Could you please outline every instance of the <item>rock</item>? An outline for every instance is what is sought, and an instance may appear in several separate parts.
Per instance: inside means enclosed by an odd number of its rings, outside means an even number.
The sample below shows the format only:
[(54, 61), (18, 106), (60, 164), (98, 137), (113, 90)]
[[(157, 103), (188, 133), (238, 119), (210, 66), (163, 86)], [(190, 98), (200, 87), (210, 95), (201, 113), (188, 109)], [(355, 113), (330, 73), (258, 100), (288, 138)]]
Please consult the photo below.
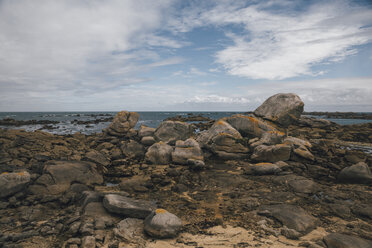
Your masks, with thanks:
[(352, 208), (354, 209), (352, 209), (353, 213), (354, 213), (359, 216), (366, 217), (370, 219), (372, 219), (372, 206), (370, 205), (358, 205)]
[(290, 229), (292, 229), (302, 234), (303, 235), (308, 233), (316, 227), (316, 219), (310, 215), (304, 210), (298, 206), (283, 204), (274, 205), (264, 206), (260, 207), (260, 211), (259, 214), (267, 215), (273, 217), (279, 221), (285, 226)]
[(190, 159), (197, 160), (203, 160), (202, 152), (200, 147), (197, 141), (192, 138), (190, 138), (185, 141), (180, 140), (176, 141), (176, 145), (175, 149), (172, 153), (172, 161), (177, 164), (181, 164), (185, 165), (188, 164), (188, 160)]
[(372, 182), (372, 175), (370, 170), (367, 164), (363, 162), (359, 162), (359, 163), (353, 165), (345, 168), (339, 173), (338, 178), (339, 181), (345, 183), (369, 184), (371, 184)]
[(324, 237), (323, 239), (326, 244), (328, 248), (372, 248), (372, 241), (363, 239), (358, 237), (336, 233), (331, 233)]
[(94, 236), (85, 236), (84, 238), (83, 236), (82, 243), (81, 247), (84, 248), (96, 248), (96, 241)]
[(133, 128), (134, 128), (139, 118), (139, 114), (135, 112), (121, 111), (114, 118), (112, 122), (109, 126), (105, 131), (109, 134), (115, 136), (124, 136)]
[(85, 156), (83, 160), (88, 161), (104, 166), (106, 166), (110, 164), (110, 160), (103, 154), (101, 152), (94, 150), (92, 150), (85, 154)]
[(158, 209), (152, 213), (145, 219), (144, 224), (144, 229), (146, 233), (152, 237), (159, 238), (171, 238), (176, 237), (179, 232), (182, 228), (182, 221), (175, 215), (163, 209)]
[(141, 125), (139, 129), (139, 133), (138, 134), (140, 137), (153, 136), (155, 131), (155, 128), (148, 127), (144, 125)]
[(243, 145), (243, 138), (237, 130), (233, 128), (230, 124), (222, 120), (218, 120), (220, 121), (215, 122), (211, 128), (201, 133), (197, 138), (197, 140), (202, 147), (208, 149), (215, 154), (221, 158), (226, 159), (230, 159), (243, 158), (248, 156), (249, 148)]
[(143, 159), (145, 154), (145, 149), (143, 145), (134, 140), (130, 140), (121, 146), (122, 153), (128, 158), (135, 159)]
[(302, 236), (300, 233), (293, 229), (290, 229), (285, 226), (282, 228), (281, 229), (281, 234), (289, 239), (297, 239)]
[(150, 136), (145, 136), (141, 138), (141, 143), (146, 146), (150, 146), (154, 144), (155, 143), (157, 142), (155, 141), (154, 137)]
[(310, 194), (316, 192), (318, 187), (317, 188), (317, 184), (313, 181), (309, 179), (296, 179), (294, 180), (290, 180), (288, 183), (289, 186), (297, 193), (303, 193)]
[(0, 174), (0, 198), (7, 197), (12, 195), (24, 189), (29, 183), (31, 179), (31, 178), (30, 174), (26, 171), (21, 171), (19, 172), (8, 173), (6, 172)]
[(289, 160), (291, 152), (291, 147), (287, 145), (283, 144), (280, 144), (276, 145), (268, 146), (264, 145), (260, 145), (255, 148), (253, 153), (251, 157), (253, 160), (260, 161), (273, 162), (284, 161)]
[(114, 194), (109, 194), (104, 197), (103, 202), (104, 207), (110, 212), (122, 215), (127, 217), (143, 219), (147, 217), (157, 206), (153, 203), (148, 201), (142, 200), (138, 200), (127, 197)]
[(302, 113), (304, 108), (304, 104), (300, 98), (296, 94), (288, 93), (281, 93), (274, 95), (269, 98), (260, 106), (254, 111), (255, 115), (274, 122), (278, 123), (283, 126), (288, 126), (293, 123), (299, 119)]
[(157, 141), (162, 141), (166, 143), (173, 144), (178, 140), (185, 140), (191, 136), (192, 132), (192, 130), (189, 124), (187, 123), (176, 121), (163, 121), (159, 126), (154, 132), (154, 136)]
[(139, 219), (133, 218), (126, 218), (118, 223), (117, 227), (114, 231), (115, 235), (119, 237), (128, 242), (137, 243), (143, 243), (144, 241), (144, 221)]
[(303, 146), (307, 148), (311, 148), (312, 146), (310, 142), (306, 140), (294, 137), (288, 136), (284, 139), (284, 144), (287, 144), (293, 147), (294, 148), (302, 147)]
[(239, 132), (242, 136), (250, 138), (259, 137), (260, 139), (265, 132), (270, 131), (275, 131), (276, 129), (272, 126), (270, 124), (266, 123), (262, 120), (259, 119), (252, 115), (248, 116), (239, 114), (228, 117), (221, 119), (225, 121), (228, 123)]
[(43, 185), (50, 194), (59, 194), (64, 192), (69, 188), (72, 183), (79, 183), (90, 186), (103, 183), (103, 177), (97, 172), (96, 165), (92, 163), (88, 162), (78, 161), (54, 161), (49, 164), (45, 165), (43, 175), (36, 180), (36, 184)]
[(207, 168), (206, 163), (205, 165), (204, 161), (195, 159), (188, 159), (187, 161), (187, 165), (188, 164), (190, 169), (195, 170), (201, 170)]
[(293, 150), (293, 154), (294, 154), (302, 158), (309, 160), (314, 161), (315, 159), (314, 155), (305, 147), (303, 146), (300, 147)]
[(279, 173), (281, 170), (277, 165), (270, 163), (259, 163), (249, 167), (254, 175), (270, 175)]
[(163, 142), (158, 142), (149, 147), (145, 155), (145, 160), (153, 164), (168, 164), (171, 160), (171, 154), (173, 150), (173, 148), (167, 144)]

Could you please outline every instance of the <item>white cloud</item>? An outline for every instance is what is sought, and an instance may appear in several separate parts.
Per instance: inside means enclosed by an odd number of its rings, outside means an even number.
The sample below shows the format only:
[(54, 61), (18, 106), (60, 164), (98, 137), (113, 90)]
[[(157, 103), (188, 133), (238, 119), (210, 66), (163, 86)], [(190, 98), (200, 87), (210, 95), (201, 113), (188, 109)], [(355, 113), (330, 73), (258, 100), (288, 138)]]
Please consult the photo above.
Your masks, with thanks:
[[(320, 63), (341, 61), (348, 56), (357, 53), (357, 45), (369, 43), (372, 39), (372, 27), (367, 25), (372, 24), (372, 9), (353, 6), (344, 1), (333, 1), (324, 3), (318, 2), (304, 12), (272, 12), (267, 9), (268, 3), (252, 5), (245, 7), (234, 3), (226, 4), (226, 2), (200, 14), (200, 19), (206, 23), (219, 26), (240, 25), (245, 31), (232, 33), (230, 30), (227, 34), (232, 40), (233, 44), (218, 52), (215, 59), (232, 75), (258, 79), (281, 79), (290, 78), (302, 75), (316, 75), (320, 72), (313, 71), (312, 66)], [(270, 1), (269, 5), (278, 4), (278, 1)], [(193, 21), (194, 25), (200, 25), (200, 23)], [(284, 5), (290, 5), (287, 1)]]
[(217, 82), (213, 81), (209, 81), (207, 82), (203, 82), (199, 83), (199, 85), (204, 86), (212, 86), (217, 84)]
[(184, 102), (203, 103), (249, 103), (250, 101), (249, 99), (242, 97), (232, 97), (216, 95), (199, 95), (201, 96), (196, 96), (189, 100), (188, 100)]
[(30, 95), (34, 96), (41, 92), (58, 95), (64, 92), (86, 91), (103, 90), (145, 81), (149, 79), (138, 75), (155, 67), (179, 63), (183, 60), (178, 57), (162, 59), (156, 50), (147, 49), (156, 46), (174, 48), (178, 48), (186, 44), (167, 37), (156, 35), (155, 31), (162, 27), (165, 20), (163, 16), (165, 9), (172, 4), (171, 0), (152, 1), (148, 0), (133, 0), (123, 1), (117, 0), (97, 1), (67, 0), (59, 1), (37, 0), (33, 1), (21, 0), (17, 1), (5, 0), (0, 2), (0, 76), (1, 98), (10, 92), (15, 92), (22, 96)]

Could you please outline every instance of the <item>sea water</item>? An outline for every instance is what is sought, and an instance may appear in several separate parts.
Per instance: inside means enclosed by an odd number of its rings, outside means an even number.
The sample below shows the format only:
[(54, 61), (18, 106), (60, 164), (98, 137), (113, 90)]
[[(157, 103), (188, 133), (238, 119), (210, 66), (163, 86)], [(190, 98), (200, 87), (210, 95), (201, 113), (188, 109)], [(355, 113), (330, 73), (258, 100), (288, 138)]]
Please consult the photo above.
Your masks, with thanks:
[[(11, 126), (0, 126), (0, 128), (5, 128), (24, 129), (27, 131), (41, 130), (56, 134), (72, 134), (78, 132), (88, 134), (99, 133), (110, 124), (110, 121), (104, 122), (100, 122), (97, 124), (82, 124), (72, 123), (75, 121), (92, 121), (98, 119), (103, 119), (115, 116), (117, 112), (0, 112), (0, 119), (10, 118), (17, 120), (45, 120), (58, 121), (58, 124), (49, 124), (54, 129), (44, 128), (44, 125), (26, 125), (17, 127)], [(215, 120), (235, 114), (243, 114), (243, 112), (138, 112), (140, 116), (139, 120), (135, 128), (139, 128), (140, 125), (145, 125), (151, 127), (156, 127), (165, 119), (171, 117), (180, 115), (185, 117), (191, 113), (194, 115), (200, 115)], [(329, 120), (342, 125), (366, 123), (368, 122), (372, 122), (372, 120), (352, 119), (327, 119)]]

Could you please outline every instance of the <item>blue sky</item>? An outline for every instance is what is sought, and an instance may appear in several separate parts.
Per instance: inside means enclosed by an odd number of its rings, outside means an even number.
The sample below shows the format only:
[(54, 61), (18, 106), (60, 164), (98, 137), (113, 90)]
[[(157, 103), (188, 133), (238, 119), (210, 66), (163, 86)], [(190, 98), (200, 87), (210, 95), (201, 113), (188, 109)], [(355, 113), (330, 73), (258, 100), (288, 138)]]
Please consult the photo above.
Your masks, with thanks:
[(47, 0), (1, 0), (0, 5), (0, 111), (116, 111), (125, 109), (139, 111), (173, 110), (192, 111), (246, 111), (253, 110), (271, 95), (281, 92), (295, 92), (305, 101), (305, 110), (338, 111), (372, 111), (372, 4), (368, 1), (292, 1), (284, 0), (250, 1), (228, 0), (221, 1), (151, 0), (94, 0), (90, 1), (76, 0), (51, 1)]

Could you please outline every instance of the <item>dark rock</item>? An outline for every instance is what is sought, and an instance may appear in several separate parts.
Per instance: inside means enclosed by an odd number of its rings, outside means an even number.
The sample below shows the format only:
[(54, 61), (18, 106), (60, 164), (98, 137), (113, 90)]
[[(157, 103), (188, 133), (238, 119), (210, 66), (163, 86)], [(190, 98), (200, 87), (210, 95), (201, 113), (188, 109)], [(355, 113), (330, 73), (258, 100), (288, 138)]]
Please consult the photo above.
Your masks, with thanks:
[(326, 244), (328, 248), (372, 248), (372, 241), (366, 240), (358, 237), (336, 233), (332, 233), (324, 237), (324, 241)]
[(98, 151), (94, 150), (93, 150), (85, 154), (84, 160), (88, 161), (104, 166), (106, 166), (110, 164), (110, 161), (105, 155)]
[(143, 159), (145, 154), (145, 149), (143, 145), (133, 140), (130, 140), (120, 147), (124, 155), (129, 158), (136, 159)]
[(309, 179), (297, 179), (293, 180), (290, 180), (288, 183), (291, 188), (297, 193), (303, 193), (310, 194), (316, 192), (318, 188), (316, 183), (313, 181)]
[(130, 198), (123, 196), (113, 194), (109, 194), (104, 197), (103, 202), (104, 207), (110, 212), (122, 215), (127, 217), (144, 219), (156, 208), (155, 204), (151, 202), (143, 200), (138, 200)]
[(352, 208), (352, 212), (356, 214), (357, 215), (364, 217), (366, 217), (370, 219), (372, 219), (372, 206), (370, 205), (358, 205)]
[(145, 219), (144, 224), (144, 229), (146, 233), (152, 237), (159, 238), (169, 238), (176, 237), (179, 232), (182, 228), (182, 221), (175, 215), (163, 209), (158, 209), (152, 213)]
[(154, 144), (150, 147), (148, 149), (145, 156), (146, 160), (147, 161), (153, 164), (169, 164), (169, 163), (171, 160), (171, 154), (173, 150), (173, 148), (167, 144), (163, 142), (159, 142)]
[(371, 184), (372, 182), (372, 175), (370, 170), (367, 164), (363, 162), (359, 162), (359, 163), (353, 165), (342, 170), (339, 175), (338, 178), (339, 181), (345, 183), (352, 183), (367, 184)]
[(304, 210), (298, 206), (283, 204), (277, 204), (279, 205), (261, 206), (260, 208), (261, 212), (258, 213), (266, 215), (273, 217), (278, 220), (289, 229), (293, 229), (298, 232), (304, 235), (316, 228), (316, 219), (310, 215)]
[(291, 152), (291, 147), (287, 145), (281, 144), (269, 146), (264, 145), (260, 145), (255, 148), (253, 153), (251, 157), (253, 160), (258, 161), (273, 162), (284, 161), (289, 160)]
[(10, 196), (24, 189), (30, 182), (31, 177), (29, 173), (26, 171), (20, 171), (22, 172), (17, 172), (9, 173), (5, 172), (1, 174), (0, 175), (0, 198)]

